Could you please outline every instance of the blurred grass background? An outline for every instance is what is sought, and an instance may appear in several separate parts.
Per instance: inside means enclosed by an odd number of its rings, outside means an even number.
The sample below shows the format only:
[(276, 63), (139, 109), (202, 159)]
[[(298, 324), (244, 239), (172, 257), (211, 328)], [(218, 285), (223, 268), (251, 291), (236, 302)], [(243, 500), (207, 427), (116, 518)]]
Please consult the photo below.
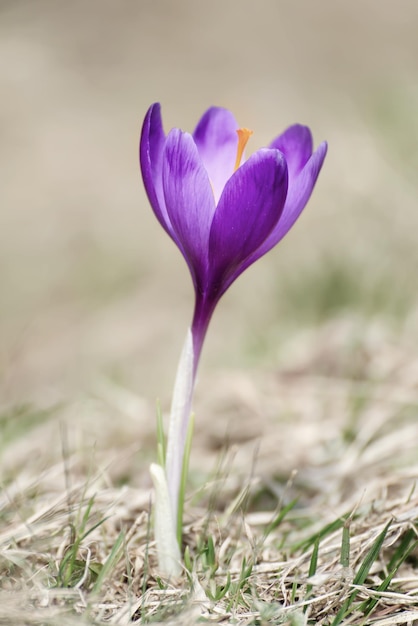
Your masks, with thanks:
[(232, 109), (240, 124), (254, 129), (250, 151), (266, 144), (292, 122), (310, 125), (316, 144), (327, 138), (330, 152), (304, 217), (278, 248), (250, 269), (228, 292), (216, 313), (205, 348), (202, 370), (263, 364), (282, 366), (289, 357), (288, 342), (304, 343), (307, 331), (336, 318), (360, 320), (360, 329), (382, 324), (411, 346), (417, 335), (418, 210), (417, 205), (418, 127), (418, 4), (413, 0), (382, 2), (247, 0), (236, 1), (158, 0), (2, 0), (0, 7), (0, 316), (0, 366), (2, 402), (13, 404), (32, 400), (47, 404), (78, 393), (103, 375), (115, 378), (151, 401), (157, 395), (169, 397), (179, 350), (192, 312), (192, 287), (183, 258), (156, 221), (144, 195), (137, 161), (137, 144), (143, 117), (150, 103), (161, 101), (166, 130), (175, 125), (191, 131), (204, 110), (213, 103)]

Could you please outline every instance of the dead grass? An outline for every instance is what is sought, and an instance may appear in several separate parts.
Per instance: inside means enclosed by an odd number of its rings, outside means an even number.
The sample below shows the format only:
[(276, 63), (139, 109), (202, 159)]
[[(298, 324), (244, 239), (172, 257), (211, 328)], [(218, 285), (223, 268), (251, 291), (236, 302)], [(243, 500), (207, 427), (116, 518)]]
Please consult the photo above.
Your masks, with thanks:
[[(153, 456), (152, 407), (111, 382), (102, 385), (94, 400), (84, 401), (83, 413), (79, 404), (57, 408), (45, 422), (34, 419), (31, 429), (11, 437), (3, 458), (3, 487), (0, 504), (1, 624), (136, 624), (153, 622), (184, 624), (205, 621), (228, 624), (406, 624), (418, 619), (417, 546), (418, 492), (415, 488), (418, 475), (418, 361), (390, 333), (373, 342), (373, 328), (364, 328), (363, 341), (358, 346), (358, 370), (347, 370), (344, 354), (351, 342), (347, 319), (324, 326), (302, 357), (289, 345), (288, 370), (264, 372), (223, 372), (200, 385), (197, 401), (197, 425), (184, 532), (186, 569), (181, 582), (159, 580), (150, 524), (150, 488), (146, 465)], [(375, 546), (376, 550), (365, 571), (365, 562)], [(330, 337), (327, 345), (320, 340), (321, 333)], [(94, 427), (96, 444), (90, 445)], [(99, 414), (102, 432), (97, 432)]]

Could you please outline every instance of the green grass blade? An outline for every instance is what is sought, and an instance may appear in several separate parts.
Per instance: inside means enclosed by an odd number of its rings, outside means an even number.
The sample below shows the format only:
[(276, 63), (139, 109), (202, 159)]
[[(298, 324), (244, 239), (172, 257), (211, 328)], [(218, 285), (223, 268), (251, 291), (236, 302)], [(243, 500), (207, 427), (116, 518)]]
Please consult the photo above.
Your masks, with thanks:
[(363, 562), (354, 578), (353, 583), (355, 585), (362, 585), (366, 579), (373, 564), (376, 560), (379, 554), (383, 544), (385, 538), (389, 528), (392, 523), (391, 519), (386, 525), (373, 544), (366, 556)]
[[(151, 514), (149, 513), (147, 521), (146, 532), (145, 550), (144, 557), (143, 574), (142, 589), (141, 612), (141, 623), (146, 623), (146, 593), (147, 587), (149, 583), (150, 572), (149, 553), (149, 546), (151, 539)], [(151, 504), (150, 502), (149, 510), (151, 510)]]
[(289, 512), (294, 508), (298, 501), (298, 498), (295, 498), (285, 506), (280, 509), (277, 514), (267, 526), (264, 532), (264, 540), (269, 536), (271, 532), (275, 530), (281, 523)]
[[(416, 541), (407, 546), (407, 547), (389, 573), (376, 590), (379, 593), (383, 592), (387, 590), (393, 578), (397, 572), (399, 568), (409, 556), (418, 546), (418, 541)], [(379, 596), (369, 599), (365, 601), (360, 605), (359, 610), (365, 613), (365, 618), (369, 617), (379, 600)], [(399, 553), (399, 549), (395, 552)]]
[(295, 544), (293, 547), (296, 550), (301, 550), (305, 552), (314, 545), (317, 539), (322, 540), (322, 539), (343, 527), (349, 517), (350, 514), (347, 514), (339, 518), (323, 527), (318, 533), (316, 533), (307, 539)]
[(111, 572), (121, 557), (124, 545), (125, 533), (121, 532), (118, 537), (109, 555), (99, 573), (96, 581), (93, 587), (92, 593), (98, 593), (105, 579)]
[(395, 551), (388, 564), (387, 568), (389, 572), (396, 567), (399, 567), (399, 561), (403, 558), (409, 547), (411, 543), (416, 541), (416, 535), (415, 531), (411, 528), (403, 535), (399, 545)]
[[(314, 544), (309, 567), (308, 577), (311, 578), (316, 574), (318, 561), (318, 557), (320, 538), (318, 536)], [(313, 588), (312, 584), (308, 583), (306, 590), (306, 599), (308, 599), (311, 593)], [(308, 605), (304, 605), (303, 612), (307, 612)]]
[[(378, 557), (388, 530), (393, 520), (390, 520), (376, 539), (364, 559), (353, 580), (353, 585), (363, 585), (368, 575), (373, 564)], [(345, 601), (336, 615), (331, 625), (332, 626), (338, 626), (346, 615), (348, 610), (358, 594), (358, 590), (356, 588)]]

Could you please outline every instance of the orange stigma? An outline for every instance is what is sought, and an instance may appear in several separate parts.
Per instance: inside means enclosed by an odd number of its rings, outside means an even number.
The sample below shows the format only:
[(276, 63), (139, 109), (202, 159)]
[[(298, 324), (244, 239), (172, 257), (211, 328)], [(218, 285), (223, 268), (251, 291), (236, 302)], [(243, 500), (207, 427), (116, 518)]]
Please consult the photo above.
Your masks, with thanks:
[(241, 128), (236, 131), (238, 136), (238, 140), (237, 153), (234, 169), (235, 172), (239, 167), (241, 163), (242, 156), (247, 143), (250, 137), (253, 133), (253, 131), (246, 128)]

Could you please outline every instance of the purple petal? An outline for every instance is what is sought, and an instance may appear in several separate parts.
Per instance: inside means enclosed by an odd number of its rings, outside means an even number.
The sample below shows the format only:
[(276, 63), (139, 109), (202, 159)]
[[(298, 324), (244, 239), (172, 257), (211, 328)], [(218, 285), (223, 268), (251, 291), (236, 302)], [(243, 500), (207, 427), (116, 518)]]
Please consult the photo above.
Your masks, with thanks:
[(284, 237), (294, 224), (300, 215), (307, 203), (310, 197), (323, 164), (327, 151), (327, 143), (323, 142), (311, 157), (302, 170), (293, 180), (289, 180), (289, 185), (288, 192), (284, 208), (279, 221), (276, 226), (265, 241), (245, 265), (244, 269), (271, 249)]
[(272, 142), (269, 147), (280, 150), (285, 156), (288, 165), (289, 181), (289, 186), (295, 176), (297, 176), (311, 157), (313, 149), (313, 141), (311, 132), (309, 128), (305, 126), (296, 124), (290, 127)]
[(177, 129), (172, 129), (168, 135), (163, 158), (163, 185), (165, 201), (168, 215), (178, 244), (189, 266), (196, 287), (200, 289), (206, 277), (208, 261), (208, 247), (210, 227), (215, 209), (215, 202), (208, 175), (203, 165), (192, 136)]
[(162, 179), (163, 153), (166, 139), (162, 124), (161, 113), (161, 108), (159, 103), (154, 103), (149, 109), (144, 120), (141, 134), (139, 155), (142, 174), (143, 179), (148, 198), (156, 216), (160, 223), (172, 238), (173, 233), (166, 209), (163, 190)]
[(220, 199), (212, 224), (209, 243), (209, 254), (211, 269), (209, 290), (216, 290), (221, 295), (242, 271), (247, 260), (260, 246), (268, 236), (277, 223), (281, 215), (286, 197), (288, 183), (287, 166), (283, 154), (275, 149), (262, 149), (253, 154), (235, 173), (228, 181)]
[(204, 165), (208, 173), (213, 189), (216, 202), (218, 201), (226, 182), (233, 174), (237, 152), (238, 138), (236, 131), (238, 129), (238, 125), (232, 113), (225, 109), (217, 107), (211, 107), (202, 117), (193, 133), (193, 137)]

